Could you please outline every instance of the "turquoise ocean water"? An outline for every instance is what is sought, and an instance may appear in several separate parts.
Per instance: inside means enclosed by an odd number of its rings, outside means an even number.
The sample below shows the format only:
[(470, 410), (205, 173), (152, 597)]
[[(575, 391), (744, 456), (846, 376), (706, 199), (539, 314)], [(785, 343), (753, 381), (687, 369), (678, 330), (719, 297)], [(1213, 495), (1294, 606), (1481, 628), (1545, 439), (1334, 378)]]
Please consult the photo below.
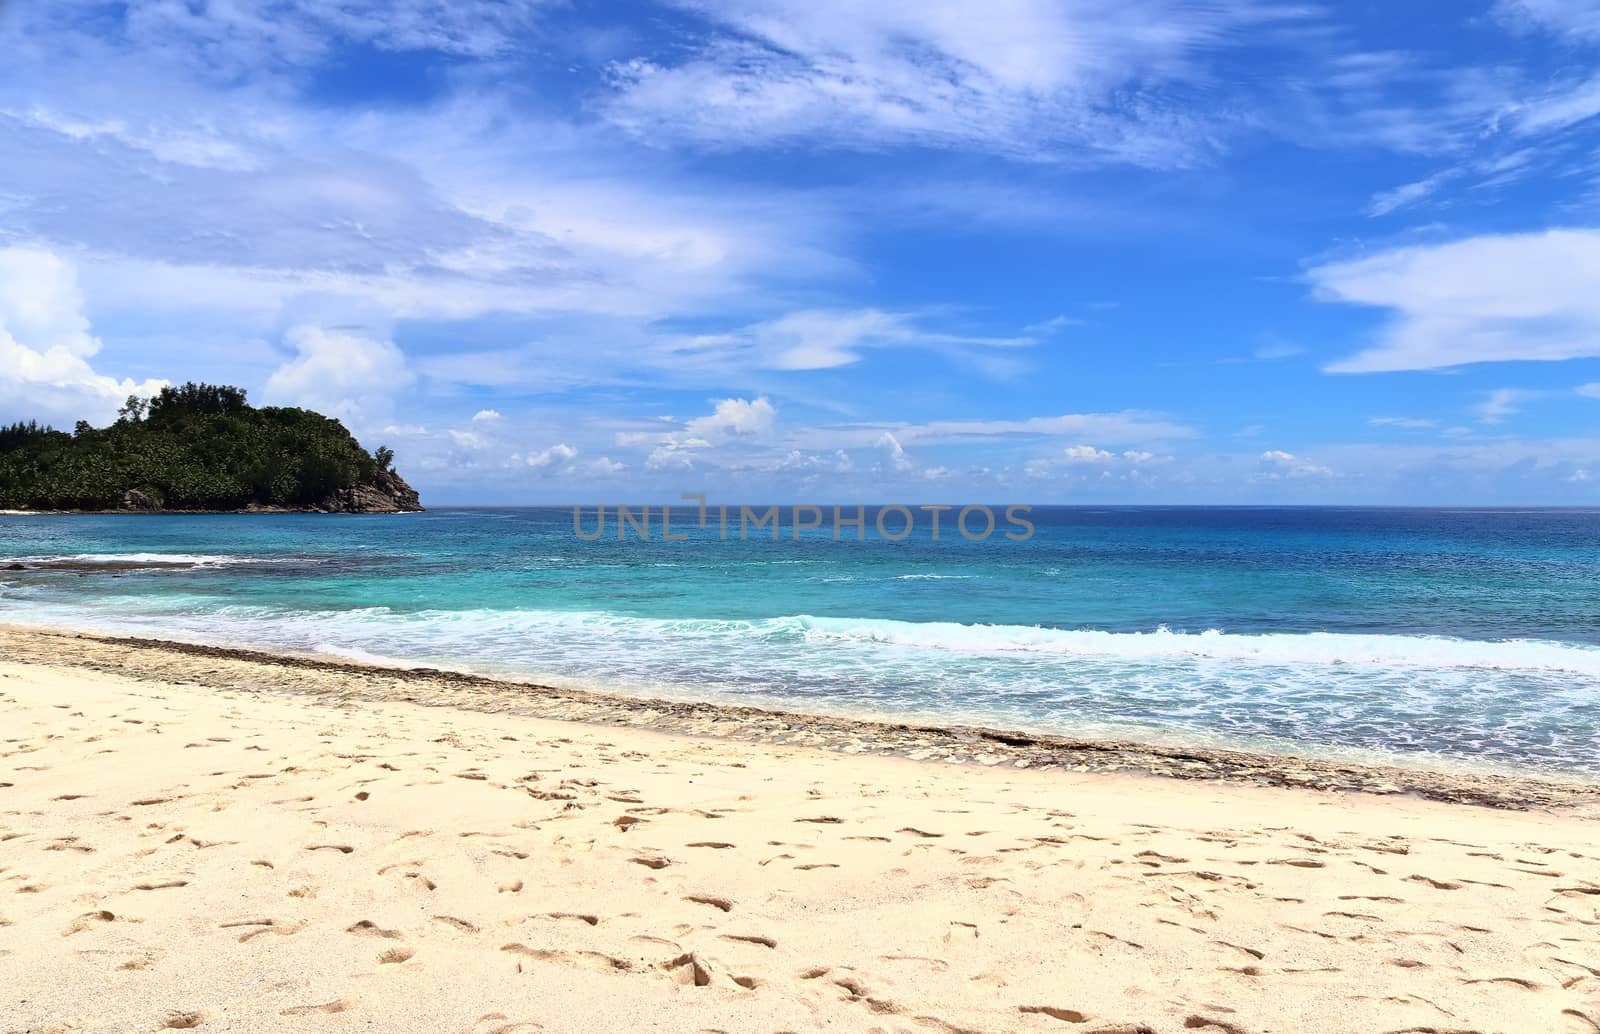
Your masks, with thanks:
[(616, 541), (614, 519), (599, 542), (576, 537), (571, 509), (447, 509), (397, 516), (0, 516), (0, 568), (19, 561), (32, 570), (0, 572), (0, 620), (472, 670), (626, 692), (1052, 731), (1493, 765), (1600, 776), (1600, 511), (1185, 508), (1034, 508), (1032, 539), (972, 542), (945, 530), (935, 542), (925, 519), (904, 542), (869, 539), (835, 541), (828, 526), (793, 540), (785, 511), (782, 539), (721, 540), (715, 520), (702, 532), (680, 506), (673, 520), (689, 541)]

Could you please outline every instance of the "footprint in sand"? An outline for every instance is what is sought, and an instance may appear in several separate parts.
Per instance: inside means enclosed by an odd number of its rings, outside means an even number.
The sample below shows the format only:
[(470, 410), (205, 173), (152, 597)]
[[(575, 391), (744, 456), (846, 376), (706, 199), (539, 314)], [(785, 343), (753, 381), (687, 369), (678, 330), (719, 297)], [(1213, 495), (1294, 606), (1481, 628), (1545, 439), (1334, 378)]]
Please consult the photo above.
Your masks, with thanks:
[(1086, 1023), (1091, 1019), (1090, 1015), (1075, 1009), (1046, 1006), (1019, 1006), (1019, 1013), (1028, 1014), (1042, 1015), (1069, 1023), (1080, 1024)]
[(719, 897), (694, 895), (683, 898), (687, 901), (712, 907), (724, 912), (731, 912), (734, 904), (727, 899)]
[(467, 1034), (517, 1034), (524, 1031), (540, 1031), (544, 1029), (541, 1024), (530, 1022), (511, 1022), (505, 1013), (493, 1012), (479, 1017)]
[(1565, 1034), (1600, 1034), (1600, 1021), (1588, 1014), (1569, 1008), (1562, 1011), (1562, 1015), (1565, 1028)]
[(100, 924), (116, 921), (115, 914), (107, 910), (99, 910), (84, 914), (76, 919), (63, 934), (63, 936), (71, 936)]
[(565, 912), (554, 912), (545, 914), (550, 918), (559, 919), (572, 919), (581, 921), (590, 926), (595, 926), (599, 923), (599, 919), (596, 915), (571, 913)]
[(776, 949), (778, 943), (772, 938), (760, 935), (734, 935), (722, 934), (721, 938), (727, 940), (755, 944), (770, 949)]
[(195, 1011), (174, 1011), (168, 1015), (161, 1025), (162, 1029), (191, 1029), (201, 1026), (205, 1019), (205, 1014)]
[(351, 1008), (354, 1003), (347, 999), (336, 999), (336, 1000), (321, 1004), (292, 1007), (280, 1011), (280, 1016), (298, 1016), (318, 1014), (333, 1014), (345, 1012)]
[(1228, 1022), (1210, 1017), (1198, 1015), (1192, 1015), (1186, 1018), (1184, 1025), (1185, 1029), (1202, 1030), (1214, 1030), (1219, 1031), (1223, 1034), (1246, 1034), (1243, 1028)]
[(289, 936), (299, 932), (308, 924), (304, 921), (285, 921), (268, 918), (253, 919), (236, 921), (220, 924), (222, 929), (251, 927), (236, 938), (242, 944), (265, 934), (273, 934), (279, 936)]
[(711, 971), (694, 953), (686, 953), (659, 965), (676, 983), (685, 986), (703, 987), (711, 984)]

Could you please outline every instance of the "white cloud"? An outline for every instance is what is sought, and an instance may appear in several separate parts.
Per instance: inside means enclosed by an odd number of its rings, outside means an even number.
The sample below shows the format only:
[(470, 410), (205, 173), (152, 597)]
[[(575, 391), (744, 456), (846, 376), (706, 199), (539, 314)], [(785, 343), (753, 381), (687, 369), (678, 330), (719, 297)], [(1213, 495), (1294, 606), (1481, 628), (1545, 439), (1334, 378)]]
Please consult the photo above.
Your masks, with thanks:
[(1027, 347), (1037, 342), (1032, 336), (1002, 337), (961, 335), (929, 330), (919, 325), (914, 314), (869, 309), (799, 311), (723, 333), (673, 337), (663, 342), (660, 349), (670, 361), (697, 365), (794, 370), (822, 369), (849, 365), (862, 360), (864, 350), (872, 348), (916, 348), (960, 352), (978, 349)]
[(1596, 292), (1593, 271), (1600, 268), (1600, 229), (1576, 228), (1515, 235), (1473, 237), (1449, 243), (1398, 247), (1365, 258), (1316, 266), (1307, 273), (1321, 299), (1390, 310), (1390, 319), (1370, 348), (1326, 366), (1329, 373), (1440, 369), (1474, 363), (1516, 360), (1556, 360), (1600, 356), (1600, 290)]
[(602, 456), (590, 462), (586, 468), (591, 475), (598, 477), (608, 477), (617, 475), (628, 470), (627, 465), (619, 461), (615, 461), (607, 457)]
[(1385, 427), (1393, 427), (1405, 429), (1421, 429), (1432, 428), (1436, 426), (1436, 421), (1428, 419), (1392, 416), (1369, 417), (1368, 423), (1374, 426)]
[(1580, 386), (1574, 390), (1580, 395), (1589, 398), (1600, 399), (1600, 382), (1592, 382)]
[[(184, 64), (222, 79), (287, 64), (309, 67), (330, 56), (342, 42), (362, 44), (384, 51), (434, 51), (458, 57), (488, 58), (505, 53), (532, 26), (539, 9), (550, 4), (536, 0), (342, 0), (334, 4), (315, 0), (230, 0), (226, 3), (186, 4), (135, 1), (114, 16), (127, 44), (144, 50), (165, 64)], [(92, 3), (69, 0), (55, 5), (56, 12), (41, 12), (29, 27), (36, 31), (53, 19), (69, 25), (101, 13)]]
[(492, 423), (501, 421), (503, 419), (502, 414), (493, 409), (483, 409), (474, 414), (471, 420), (475, 423)]
[(40, 418), (65, 422), (85, 419), (97, 425), (109, 422), (129, 394), (153, 395), (166, 381), (119, 379), (96, 372), (89, 361), (101, 350), (101, 342), (91, 331), (73, 267), (49, 250), (15, 247), (0, 250), (0, 418)]
[(1204, 57), (1260, 36), (1272, 20), (1303, 16), (1306, 8), (1249, 0), (1219, 0), (1199, 6), (1164, 0), (997, 0), (978, 12), (965, 0), (863, 5), (845, 0), (732, 0), (714, 5), (682, 3), (711, 21), (717, 29), (679, 63), (636, 59), (614, 67), (617, 94), (606, 109), (610, 119), (648, 138), (678, 136), (732, 145), (804, 138), (873, 151), (894, 144), (977, 149), (1021, 156), (1066, 155), (1153, 165), (1181, 164), (1210, 149), (1214, 138), (1208, 121), (1161, 97), (1161, 88), (1205, 79)]
[(567, 443), (558, 443), (538, 452), (526, 456), (525, 465), (536, 470), (551, 472), (561, 469), (564, 464), (568, 463), (578, 455), (578, 450)]
[(848, 454), (841, 450), (835, 451), (831, 456), (819, 454), (805, 453), (799, 450), (791, 450), (770, 469), (777, 471), (793, 471), (814, 476), (819, 473), (848, 473), (854, 470), (854, 462)]
[(1260, 454), (1256, 476), (1258, 480), (1291, 480), (1332, 477), (1334, 473), (1331, 469), (1282, 450), (1269, 450)]
[(1458, 170), (1449, 169), (1374, 195), (1367, 209), (1368, 215), (1376, 217), (1386, 215), (1420, 201), (1432, 195), (1458, 175)]
[(1580, 38), (1600, 39), (1600, 4), (1592, 0), (1499, 0), (1495, 11), (1511, 23), (1530, 28), (1541, 28)]
[(1521, 411), (1523, 404), (1543, 396), (1543, 392), (1523, 389), (1503, 388), (1490, 391), (1476, 409), (1480, 422), (1488, 424), (1497, 424)]
[[(1366, 210), (1368, 215), (1378, 217), (1421, 203), (1440, 194), (1446, 186), (1464, 180), (1471, 180), (1470, 189), (1479, 192), (1487, 191), (1519, 180), (1538, 169), (1541, 149), (1537, 144), (1508, 151), (1493, 151), (1487, 156), (1453, 165), (1424, 178), (1374, 195)], [(1520, 112), (1517, 118), (1526, 121), (1536, 101), (1507, 102), (1507, 111)], [(1491, 121), (1502, 119), (1506, 113), (1498, 112)]]
[(909, 471), (914, 467), (914, 463), (893, 433), (883, 432), (876, 441), (876, 447), (882, 450), (884, 454), (884, 462), (887, 468), (899, 472)]
[(393, 342), (313, 325), (299, 325), (285, 333), (285, 341), (298, 355), (281, 366), (267, 380), (265, 394), (268, 402), (305, 407), (359, 425), (380, 418), (391, 409), (394, 396), (410, 386), (415, 379), (398, 347)]
[(1303, 354), (1305, 350), (1303, 346), (1289, 342), (1281, 341), (1273, 341), (1257, 348), (1252, 354), (1253, 358), (1259, 361), (1274, 361), (1293, 357)]
[(801, 428), (794, 433), (797, 440), (808, 448), (851, 448), (875, 445), (887, 431), (898, 441), (924, 443), (980, 442), (1013, 439), (1019, 441), (1053, 438), (1092, 439), (1113, 445), (1136, 444), (1195, 437), (1195, 430), (1158, 414), (1140, 410), (1115, 411), (1003, 420), (942, 420), (922, 424), (886, 423)]
[(1065, 461), (1069, 463), (1090, 464), (1106, 463), (1115, 459), (1114, 453), (1098, 449), (1090, 445), (1078, 445), (1069, 447), (1064, 450)]
[(1600, 75), (1583, 79), (1555, 81), (1544, 93), (1522, 101), (1510, 115), (1518, 132), (1527, 135), (1561, 130), (1600, 115)]
[(703, 438), (673, 434), (669, 434), (662, 437), (661, 441), (646, 458), (645, 467), (650, 470), (685, 470), (694, 469), (697, 451), (711, 449), (711, 443)]
[(1084, 468), (1094, 468), (1104, 475), (1133, 479), (1142, 475), (1137, 468), (1154, 463), (1171, 461), (1171, 456), (1159, 456), (1152, 451), (1131, 449), (1118, 453), (1087, 444), (1064, 447), (1059, 456), (1038, 457), (1025, 462), (1024, 475), (1030, 478), (1040, 480), (1056, 477), (1063, 473), (1077, 471), (1079, 476), (1088, 476), (1081, 473)]
[(717, 402), (713, 414), (689, 420), (684, 429), (691, 435), (706, 436), (712, 435), (761, 436), (772, 431), (776, 416), (776, 409), (767, 397), (759, 397), (753, 400), (737, 398), (724, 399)]

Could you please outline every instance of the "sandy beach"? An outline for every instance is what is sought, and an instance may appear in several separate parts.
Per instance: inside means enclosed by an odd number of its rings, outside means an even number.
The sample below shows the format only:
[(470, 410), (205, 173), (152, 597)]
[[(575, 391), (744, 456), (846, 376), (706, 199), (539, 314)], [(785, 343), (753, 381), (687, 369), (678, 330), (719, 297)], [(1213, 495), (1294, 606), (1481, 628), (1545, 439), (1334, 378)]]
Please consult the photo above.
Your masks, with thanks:
[(1138, 761), (1088, 765), (1062, 748), (959, 737), (960, 758), (931, 732), (857, 729), (814, 737), (792, 717), (779, 737), (737, 709), (681, 711), (451, 680), (0, 629), (0, 1031), (815, 1031), (1600, 1032), (1600, 824), (1591, 787), (1466, 778), (1458, 796), (1498, 807), (1419, 799), (1452, 784), (1443, 776), (1368, 775), (1374, 794), (1340, 787), (1330, 768), (1307, 764), (1283, 786), (1238, 759), (1150, 755), (1201, 779), (1140, 774)]

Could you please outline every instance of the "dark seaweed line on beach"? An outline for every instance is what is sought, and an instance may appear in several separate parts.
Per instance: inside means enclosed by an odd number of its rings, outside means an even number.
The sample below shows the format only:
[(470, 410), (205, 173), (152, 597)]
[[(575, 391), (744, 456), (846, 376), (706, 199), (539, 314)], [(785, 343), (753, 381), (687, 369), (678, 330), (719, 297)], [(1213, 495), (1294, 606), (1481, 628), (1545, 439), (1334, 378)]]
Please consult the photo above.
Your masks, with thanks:
[[(60, 631), (0, 628), (0, 636), (10, 660), (102, 671), (143, 679), (162, 679), (220, 689), (333, 698), (342, 702), (395, 701), (594, 724), (622, 725), (740, 741), (1032, 770), (1136, 774), (1331, 791), (1398, 795), (1511, 810), (1600, 804), (1600, 784), (1464, 772), (1452, 773), (1204, 747), (1177, 747), (1128, 741), (1080, 739), (967, 726), (933, 726), (773, 710), (744, 705), (637, 698), (561, 688), (425, 667), (395, 668), (230, 647)], [(225, 666), (208, 669), (163, 666), (160, 656), (222, 660)], [(251, 665), (305, 677), (263, 681)], [(58, 649), (68, 639), (73, 649)]]

